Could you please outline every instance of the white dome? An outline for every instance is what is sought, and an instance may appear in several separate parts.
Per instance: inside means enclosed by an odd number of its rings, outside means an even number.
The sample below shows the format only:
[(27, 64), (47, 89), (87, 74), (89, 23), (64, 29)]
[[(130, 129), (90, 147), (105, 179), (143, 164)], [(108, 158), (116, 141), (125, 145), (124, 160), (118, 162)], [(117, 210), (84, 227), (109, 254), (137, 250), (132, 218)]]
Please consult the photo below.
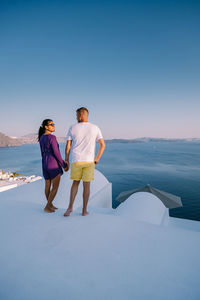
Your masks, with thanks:
[(136, 219), (136, 220), (143, 221), (155, 224), (161, 224), (168, 215), (168, 210), (164, 205), (161, 200), (154, 195), (146, 192), (138, 192), (133, 194), (124, 202), (117, 208), (117, 214)]

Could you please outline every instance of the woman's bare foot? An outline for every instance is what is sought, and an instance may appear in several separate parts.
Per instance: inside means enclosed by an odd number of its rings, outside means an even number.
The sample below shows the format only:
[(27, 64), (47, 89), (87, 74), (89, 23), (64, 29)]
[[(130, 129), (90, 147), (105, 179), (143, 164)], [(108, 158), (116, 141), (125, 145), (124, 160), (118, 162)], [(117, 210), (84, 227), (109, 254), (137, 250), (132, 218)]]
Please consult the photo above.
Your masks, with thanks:
[(52, 203), (50, 207), (54, 210), (57, 210), (59, 208), (55, 207)]
[(64, 216), (70, 216), (70, 214), (72, 211), (73, 210), (68, 208), (64, 214)]
[(89, 214), (89, 212), (85, 211), (83, 213), (82, 211), (82, 216), (85, 216)]
[(45, 212), (52, 213), (56, 211), (51, 207), (47, 205), (46, 206), (44, 209)]

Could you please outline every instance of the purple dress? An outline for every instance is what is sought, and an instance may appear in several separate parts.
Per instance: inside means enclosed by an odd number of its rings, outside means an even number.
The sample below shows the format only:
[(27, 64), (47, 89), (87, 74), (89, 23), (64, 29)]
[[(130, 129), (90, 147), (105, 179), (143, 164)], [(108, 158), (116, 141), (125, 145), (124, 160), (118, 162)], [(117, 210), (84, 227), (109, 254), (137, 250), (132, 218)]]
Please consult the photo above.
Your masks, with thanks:
[(59, 150), (59, 146), (58, 144), (55, 136), (50, 134), (47, 135), (43, 134), (40, 139), (40, 146), (42, 158), (42, 163), (43, 175), (46, 181), (47, 180), (55, 178), (58, 174), (63, 174), (63, 172), (62, 168), (66, 168), (66, 165), (62, 158)]

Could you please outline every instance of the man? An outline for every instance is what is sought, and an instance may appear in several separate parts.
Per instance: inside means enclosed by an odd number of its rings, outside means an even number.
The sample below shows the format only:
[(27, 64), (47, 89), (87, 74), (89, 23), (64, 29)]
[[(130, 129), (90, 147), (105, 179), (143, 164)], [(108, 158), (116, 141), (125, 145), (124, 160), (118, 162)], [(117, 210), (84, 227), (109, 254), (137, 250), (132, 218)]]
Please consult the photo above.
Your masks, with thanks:
[[(94, 170), (95, 164), (97, 164), (105, 149), (105, 145), (100, 129), (95, 125), (89, 122), (88, 121), (88, 111), (86, 107), (82, 107), (76, 110), (76, 116), (78, 123), (71, 126), (68, 132), (67, 137), (67, 142), (65, 152), (65, 160), (69, 165), (69, 155), (71, 151), (71, 175), (70, 177), (73, 181), (71, 188), (70, 196), (70, 200), (68, 208), (63, 216), (69, 216), (73, 209), (73, 205), (78, 189), (79, 184), (82, 178), (83, 184), (83, 203), (82, 216), (86, 216), (88, 214), (87, 210), (87, 206), (90, 193), (90, 181), (94, 179)], [(95, 150), (96, 142), (97, 140), (100, 146), (97, 154), (95, 158)]]

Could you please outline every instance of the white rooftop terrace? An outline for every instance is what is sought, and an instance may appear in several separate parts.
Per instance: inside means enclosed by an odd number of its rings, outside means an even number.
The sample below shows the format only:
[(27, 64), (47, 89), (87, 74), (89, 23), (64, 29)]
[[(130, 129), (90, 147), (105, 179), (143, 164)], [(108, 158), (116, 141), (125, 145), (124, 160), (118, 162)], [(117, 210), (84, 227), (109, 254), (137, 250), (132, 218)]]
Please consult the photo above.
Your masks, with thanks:
[(0, 277), (0, 300), (65, 299), (73, 300), (82, 299), (104, 299), (108, 300), (115, 299), (136, 299), (173, 300), (182, 299), (200, 300), (199, 274), (200, 266), (199, 252), (200, 248), (200, 222), (169, 218), (168, 211), (156, 197), (147, 193), (139, 193), (132, 195), (129, 199), (114, 210), (110, 207), (111, 193), (111, 186), (106, 179), (100, 172), (96, 171), (96, 178), (92, 185), (91, 198), (89, 204), (89, 216), (81, 217), (81, 189), (75, 204), (75, 209), (70, 217), (62, 217), (68, 205), (70, 182), (68, 173), (63, 174), (60, 189), (54, 204), (60, 207), (54, 214), (48, 214), (43, 211), (45, 201), (43, 193), (44, 184), (42, 180), (28, 184), (0, 193), (0, 220), (1, 240), (0, 263), (1, 268)]

